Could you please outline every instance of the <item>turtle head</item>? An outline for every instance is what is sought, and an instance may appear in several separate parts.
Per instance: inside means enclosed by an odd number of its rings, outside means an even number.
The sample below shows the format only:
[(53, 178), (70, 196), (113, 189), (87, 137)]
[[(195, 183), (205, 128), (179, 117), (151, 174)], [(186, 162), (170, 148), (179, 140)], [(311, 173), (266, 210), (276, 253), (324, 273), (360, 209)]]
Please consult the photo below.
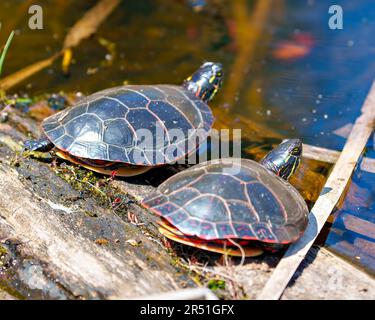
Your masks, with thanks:
[(281, 144), (268, 153), (260, 162), (266, 168), (287, 181), (294, 172), (295, 172), (299, 165), (302, 154), (302, 144), (301, 140), (297, 139), (289, 139), (287, 140), (283, 140)]
[(192, 92), (198, 97), (205, 102), (208, 102), (212, 100), (220, 88), (222, 84), (223, 78), (223, 69), (222, 64), (218, 63), (210, 62), (205, 62), (201, 67), (188, 78), (184, 81), (183, 86), (187, 89)]

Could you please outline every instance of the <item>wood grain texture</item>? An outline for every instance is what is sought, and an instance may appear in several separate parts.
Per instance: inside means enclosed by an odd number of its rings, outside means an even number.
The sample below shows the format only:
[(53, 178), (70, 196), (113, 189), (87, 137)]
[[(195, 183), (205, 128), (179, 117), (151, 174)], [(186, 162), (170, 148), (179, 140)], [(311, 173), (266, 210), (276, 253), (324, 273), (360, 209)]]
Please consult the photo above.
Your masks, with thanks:
[[(303, 144), (303, 157), (314, 160), (321, 161), (333, 164), (339, 159), (341, 151), (338, 151), (329, 149), (315, 146), (306, 144)], [(360, 170), (368, 172), (375, 173), (375, 159), (370, 158), (366, 157), (362, 157), (364, 158), (360, 161)]]

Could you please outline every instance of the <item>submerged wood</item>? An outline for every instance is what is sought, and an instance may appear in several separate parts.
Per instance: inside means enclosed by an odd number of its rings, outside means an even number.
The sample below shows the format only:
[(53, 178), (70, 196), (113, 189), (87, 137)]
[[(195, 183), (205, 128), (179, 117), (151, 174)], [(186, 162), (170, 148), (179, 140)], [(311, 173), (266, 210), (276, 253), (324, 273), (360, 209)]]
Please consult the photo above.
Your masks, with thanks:
[(0, 80), (0, 90), (8, 90), (18, 84), (35, 74), (53, 64), (59, 56), (60, 57), (66, 49), (75, 47), (79, 45), (81, 41), (91, 36), (99, 27), (116, 7), (120, 2), (120, 0), (101, 0), (93, 7), (83, 15), (81, 19), (70, 28), (65, 38), (62, 50), (50, 57), (37, 62), (14, 73)]
[(64, 41), (63, 49), (65, 49), (77, 46), (82, 40), (86, 39), (95, 33), (98, 28), (106, 19), (110, 15), (120, 2), (120, 0), (101, 0), (93, 7), (83, 15), (81, 19), (72, 26), (67, 35)]
[(65, 38), (63, 48), (64, 54), (62, 62), (62, 70), (64, 74), (69, 74), (69, 68), (72, 58), (72, 52), (71, 48), (75, 47), (83, 40), (88, 38), (94, 34), (98, 28), (106, 19), (110, 15), (120, 2), (120, 0), (100, 0), (97, 4), (84, 14), (80, 20), (71, 28)]
[(350, 230), (351, 231), (372, 239), (375, 239), (375, 224), (369, 221), (365, 220), (362, 219), (350, 214), (344, 213), (340, 215), (346, 230)]
[(310, 213), (309, 220), (309, 224), (304, 234), (298, 241), (291, 245), (277, 266), (261, 293), (257, 298), (260, 299), (279, 299), (299, 266), (305, 257), (336, 204), (344, 194), (348, 182), (373, 130), (375, 118), (375, 80), (361, 110), (362, 114), (357, 119), (342, 151), (318, 199)]
[(37, 62), (14, 73), (8, 76), (7, 76), (0, 80), (0, 90), (4, 90), (4, 91), (8, 90), (23, 81), (40, 71), (52, 65), (55, 60), (61, 55), (61, 53), (57, 53), (51, 57)]
[[(303, 157), (314, 160), (321, 161), (333, 164), (339, 159), (340, 155), (340, 151), (333, 150), (306, 144), (303, 144)], [(375, 173), (375, 159), (366, 157), (363, 157), (359, 165), (361, 170), (366, 172)]]

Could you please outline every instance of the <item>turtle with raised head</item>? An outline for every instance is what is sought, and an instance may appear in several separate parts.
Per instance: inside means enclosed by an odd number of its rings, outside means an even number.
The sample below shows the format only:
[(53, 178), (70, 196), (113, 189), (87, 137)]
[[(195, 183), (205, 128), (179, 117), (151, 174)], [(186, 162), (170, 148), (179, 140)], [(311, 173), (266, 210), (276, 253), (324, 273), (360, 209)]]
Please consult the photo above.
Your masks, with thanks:
[(171, 240), (210, 251), (237, 256), (253, 256), (260, 255), (265, 249), (275, 250), (296, 240), (303, 234), (308, 222), (308, 209), (304, 200), (297, 190), (288, 182), (289, 177), (293, 174), (299, 165), (302, 151), (302, 142), (298, 139), (290, 139), (283, 142), (263, 158), (260, 163), (245, 159), (227, 158), (214, 160), (199, 164), (177, 174), (173, 176), (160, 185), (155, 193), (150, 195), (143, 200), (143, 205), (161, 217), (159, 231)]
[(214, 119), (212, 112), (207, 103), (213, 99), (222, 84), (223, 74), (221, 63), (206, 62), (190, 77), (180, 86), (172, 85), (125, 85), (101, 91), (88, 96), (72, 107), (59, 112), (45, 119), (41, 124), (43, 135), (40, 140), (29, 140), (24, 143), (26, 149), (33, 151), (48, 151), (55, 148), (57, 156), (95, 171), (110, 175), (115, 170), (118, 176), (132, 176), (143, 173), (154, 167), (172, 163), (194, 152), (197, 147), (196, 139), (201, 142), (206, 139), (212, 127)]

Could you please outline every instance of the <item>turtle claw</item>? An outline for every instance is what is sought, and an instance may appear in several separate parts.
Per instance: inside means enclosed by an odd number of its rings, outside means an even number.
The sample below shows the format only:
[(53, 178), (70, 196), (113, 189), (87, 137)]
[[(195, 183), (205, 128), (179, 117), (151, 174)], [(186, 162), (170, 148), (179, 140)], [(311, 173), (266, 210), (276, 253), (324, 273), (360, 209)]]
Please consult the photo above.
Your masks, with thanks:
[(48, 140), (44, 139), (42, 140), (28, 140), (24, 142), (24, 146), (26, 150), (33, 151), (46, 152), (52, 149), (53, 148), (53, 144)]

